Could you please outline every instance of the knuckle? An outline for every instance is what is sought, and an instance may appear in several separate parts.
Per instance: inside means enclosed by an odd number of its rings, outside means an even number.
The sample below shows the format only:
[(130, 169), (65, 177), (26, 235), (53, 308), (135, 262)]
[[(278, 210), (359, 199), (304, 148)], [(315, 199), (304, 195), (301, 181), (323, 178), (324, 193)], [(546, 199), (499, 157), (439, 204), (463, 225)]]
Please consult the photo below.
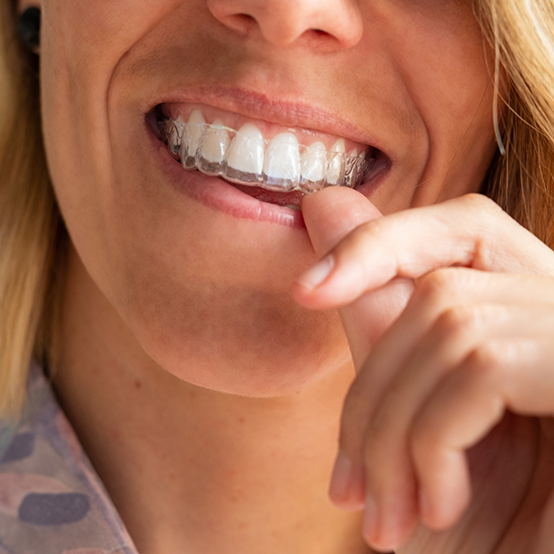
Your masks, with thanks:
[(428, 274), (422, 278), (416, 291), (417, 297), (426, 304), (437, 305), (441, 305), (451, 298), (457, 287), (456, 270), (452, 268), (442, 268)]
[(503, 213), (502, 209), (491, 199), (483, 194), (475, 193), (470, 193), (460, 197), (459, 200), (465, 208), (466, 207), (470, 212), (486, 212), (494, 215), (498, 215)]
[(377, 218), (365, 222), (359, 227), (361, 231), (365, 234), (378, 235), (382, 233), (387, 226), (386, 220), (383, 218)]
[(506, 389), (512, 380), (510, 374), (515, 368), (510, 365), (507, 361), (506, 354), (506, 343), (491, 339), (478, 345), (471, 351), (467, 357), (464, 369), (465, 379), (468, 383), (472, 383), (471, 388), (475, 390), (487, 391), (491, 392)]
[(383, 224), (380, 218), (376, 220), (366, 221), (355, 228), (351, 234), (351, 238), (354, 242), (359, 243), (363, 243), (370, 237), (374, 237), (382, 233)]
[(467, 360), (470, 368), (481, 374), (496, 372), (502, 368), (504, 363), (504, 349), (499, 342), (492, 340), (485, 341), (476, 346), (469, 354)]
[(474, 330), (477, 325), (479, 318), (476, 308), (469, 306), (459, 306), (447, 307), (440, 315), (439, 315), (434, 326), (436, 331), (443, 337), (451, 337), (465, 335)]
[(505, 223), (507, 215), (498, 204), (491, 199), (481, 194), (475, 193), (471, 193), (460, 197), (461, 206), (469, 216), (470, 220), (469, 224), (482, 222), (486, 222), (488, 228), (497, 230), (503, 228), (498, 226)]

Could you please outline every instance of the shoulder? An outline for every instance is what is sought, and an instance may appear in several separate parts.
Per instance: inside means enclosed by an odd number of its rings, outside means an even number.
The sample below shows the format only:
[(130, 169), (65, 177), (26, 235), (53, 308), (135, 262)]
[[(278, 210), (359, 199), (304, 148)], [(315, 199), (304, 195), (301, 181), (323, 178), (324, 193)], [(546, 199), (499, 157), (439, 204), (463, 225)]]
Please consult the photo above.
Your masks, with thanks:
[(86, 551), (91, 553), (117, 552), (123, 554), (137, 554), (103, 486), (88, 460), (72, 428), (60, 407), (47, 380), (39, 368), (32, 367), (28, 384), (28, 402), (19, 421), (0, 419), (0, 554), (71, 554)]

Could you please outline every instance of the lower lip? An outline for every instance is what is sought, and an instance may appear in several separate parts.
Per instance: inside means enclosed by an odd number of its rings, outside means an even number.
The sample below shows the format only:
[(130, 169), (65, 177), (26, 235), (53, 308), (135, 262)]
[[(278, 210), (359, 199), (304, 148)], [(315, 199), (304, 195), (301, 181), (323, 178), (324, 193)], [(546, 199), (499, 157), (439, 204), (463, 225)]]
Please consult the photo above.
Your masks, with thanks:
[(148, 134), (163, 170), (168, 176), (170, 181), (178, 191), (206, 206), (237, 218), (276, 224), (287, 227), (298, 229), (306, 229), (301, 211), (258, 200), (241, 191), (220, 178), (206, 176), (198, 171), (185, 170), (169, 153), (165, 145), (148, 129)]

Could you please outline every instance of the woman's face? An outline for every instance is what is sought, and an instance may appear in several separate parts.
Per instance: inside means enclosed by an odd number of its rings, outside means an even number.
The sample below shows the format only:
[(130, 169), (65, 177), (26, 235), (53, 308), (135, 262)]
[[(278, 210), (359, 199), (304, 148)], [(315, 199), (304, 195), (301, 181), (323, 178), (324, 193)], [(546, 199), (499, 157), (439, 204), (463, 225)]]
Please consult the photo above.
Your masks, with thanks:
[(298, 203), (297, 195), (267, 194), (183, 169), (169, 154), (156, 132), (156, 118), (182, 116), (185, 120), (197, 109), (208, 123), (216, 121), (234, 129), (252, 122), (268, 141), (287, 129), (306, 147), (316, 138), (329, 150), (343, 138), (347, 153), (368, 147), (378, 160), (361, 190), (384, 214), (478, 190), (494, 148), (492, 125), (492, 91), (487, 51), (472, 12), (471, 0), (139, 0), (42, 0), (41, 74), (45, 145), (56, 194), (76, 251), (91, 277), (147, 353), (158, 364), (187, 381), (223, 390), (253, 394), (271, 394), (295, 389), (347, 359), (347, 348), (336, 313), (307, 312), (295, 304), (288, 293), (293, 278), (315, 260), (299, 211), (287, 205)]

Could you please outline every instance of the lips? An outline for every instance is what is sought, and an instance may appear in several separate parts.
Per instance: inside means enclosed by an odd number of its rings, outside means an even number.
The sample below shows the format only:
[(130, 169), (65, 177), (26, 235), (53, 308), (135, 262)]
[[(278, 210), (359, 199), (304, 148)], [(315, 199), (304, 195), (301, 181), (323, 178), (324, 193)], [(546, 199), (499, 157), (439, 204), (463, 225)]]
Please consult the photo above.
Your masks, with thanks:
[[(371, 178), (381, 154), (377, 149), (345, 138), (301, 128), (289, 128), (245, 117), (236, 113), (217, 109), (211, 106), (190, 104), (171, 104), (159, 104), (153, 111), (152, 117), (160, 130), (160, 137), (166, 144), (169, 151), (174, 158), (180, 161), (184, 169), (197, 170), (207, 175), (221, 177), (229, 182), (246, 187), (258, 188), (283, 194), (298, 191), (305, 194), (314, 192), (328, 186), (344, 186), (355, 188)], [(249, 194), (269, 202), (277, 199), (275, 195), (264, 195), (252, 189)], [(289, 203), (298, 204), (299, 199), (294, 202), (277, 201), (282, 205)]]
[[(299, 207), (303, 196), (324, 186), (344, 185), (357, 188), (369, 198), (383, 181), (393, 164), (380, 148), (379, 138), (336, 115), (321, 105), (308, 105), (296, 98), (271, 98), (263, 94), (240, 89), (209, 86), (159, 92), (144, 105), (146, 122), (156, 149), (161, 155), (162, 166), (177, 190), (207, 206), (239, 218), (272, 223), (297, 228), (305, 228)], [(297, 163), (296, 142), (300, 158), (300, 179), (287, 178), (286, 169), (278, 176), (265, 163), (266, 153), (274, 139), (281, 134), (294, 135), (296, 141), (289, 138), (273, 148), (284, 155), (287, 149), (292, 150)], [(344, 160), (354, 160), (365, 165), (355, 180), (348, 176), (354, 173), (341, 173), (336, 180), (326, 174), (324, 179), (319, 178), (323, 172), (338, 166), (345, 167)], [(198, 148), (192, 157), (187, 144), (194, 140), (194, 132), (185, 134), (185, 129), (194, 111), (194, 118), (201, 127), (197, 134), (199, 146), (208, 137), (208, 147), (204, 156), (198, 156)], [(234, 139), (242, 128), (241, 135), (249, 148), (241, 150), (240, 146), (231, 148)], [(263, 141), (263, 162), (250, 153), (255, 150), (252, 144), (261, 146), (260, 135)], [(298, 183), (307, 185), (310, 180), (317, 185), (302, 192)], [(233, 168), (241, 171), (240, 179), (230, 173)], [(272, 183), (265, 176), (281, 179)], [(311, 147), (311, 156), (301, 156)], [(282, 155), (276, 163), (281, 163), (286, 156)], [(324, 165), (317, 161), (325, 157)], [(311, 169), (305, 159), (313, 163)], [(336, 160), (329, 165), (329, 158)]]

